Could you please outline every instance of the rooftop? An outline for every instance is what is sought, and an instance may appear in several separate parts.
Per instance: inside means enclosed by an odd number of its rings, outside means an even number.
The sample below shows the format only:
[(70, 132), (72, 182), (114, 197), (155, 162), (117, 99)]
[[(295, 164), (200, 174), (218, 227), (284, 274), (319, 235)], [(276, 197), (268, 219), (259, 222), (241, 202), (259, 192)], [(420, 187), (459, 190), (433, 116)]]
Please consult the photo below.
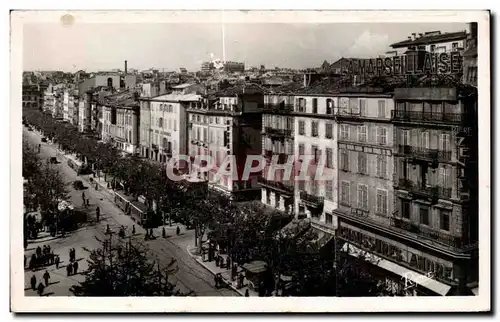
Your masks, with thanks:
[(265, 93), (266, 91), (265, 89), (260, 86), (256, 84), (250, 83), (251, 84), (246, 84), (238, 85), (221, 90), (215, 94), (219, 97), (232, 97), (240, 95), (254, 94)]
[(186, 84), (176, 85), (178, 86), (173, 86), (172, 89), (184, 89), (189, 87), (195, 84), (189, 83), (184, 83)]
[(109, 106), (130, 107), (140, 106), (139, 105), (138, 101), (137, 101), (135, 92), (133, 92), (129, 90), (126, 91), (121, 92), (114, 94), (109, 95), (104, 98), (104, 100), (105, 104)]
[(422, 35), (422, 36), (415, 39), (409, 39), (399, 42), (390, 45), (390, 47), (395, 48), (399, 48), (417, 45), (422, 45), (429, 44), (438, 43), (456, 40), (461, 40), (466, 38), (466, 31), (459, 31), (461, 32), (440, 33), (434, 34), (434, 33), (426, 35), (426, 34)]
[(162, 95), (154, 97), (150, 100), (157, 101), (187, 101), (185, 102), (192, 101), (198, 101), (201, 99), (201, 95), (195, 94), (181, 94), (169, 93), (171, 94)]

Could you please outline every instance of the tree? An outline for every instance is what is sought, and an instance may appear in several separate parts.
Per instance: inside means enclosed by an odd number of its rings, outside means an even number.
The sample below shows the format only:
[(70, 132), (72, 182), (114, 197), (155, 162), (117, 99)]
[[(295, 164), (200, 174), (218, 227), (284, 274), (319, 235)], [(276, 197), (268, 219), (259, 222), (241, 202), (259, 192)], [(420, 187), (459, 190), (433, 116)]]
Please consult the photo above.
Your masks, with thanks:
[(96, 239), (101, 243), (102, 247), (93, 250), (85, 249), (89, 254), (88, 265), (88, 269), (85, 273), (85, 280), (78, 285), (74, 285), (69, 289), (77, 296), (184, 296), (190, 294), (184, 294), (175, 289), (175, 285), (169, 281), (169, 276), (175, 274), (177, 270), (176, 262), (173, 258), (165, 267), (161, 268), (159, 263), (147, 259), (145, 247), (137, 242), (133, 242), (130, 237), (127, 241), (118, 240), (114, 242), (111, 237), (107, 240)]

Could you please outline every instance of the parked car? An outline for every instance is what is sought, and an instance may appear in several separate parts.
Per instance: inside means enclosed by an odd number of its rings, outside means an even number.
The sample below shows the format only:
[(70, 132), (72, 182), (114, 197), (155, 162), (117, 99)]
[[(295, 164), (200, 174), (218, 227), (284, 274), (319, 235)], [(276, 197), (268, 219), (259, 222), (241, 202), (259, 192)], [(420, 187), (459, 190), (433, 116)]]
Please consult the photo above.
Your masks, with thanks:
[(47, 139), (44, 137), (42, 137), (41, 140), (41, 142), (47, 143)]
[(83, 190), (85, 188), (82, 181), (80, 180), (75, 180), (73, 184), (73, 188), (76, 190)]
[(51, 157), (49, 162), (53, 164), (57, 164), (58, 162), (56, 157)]

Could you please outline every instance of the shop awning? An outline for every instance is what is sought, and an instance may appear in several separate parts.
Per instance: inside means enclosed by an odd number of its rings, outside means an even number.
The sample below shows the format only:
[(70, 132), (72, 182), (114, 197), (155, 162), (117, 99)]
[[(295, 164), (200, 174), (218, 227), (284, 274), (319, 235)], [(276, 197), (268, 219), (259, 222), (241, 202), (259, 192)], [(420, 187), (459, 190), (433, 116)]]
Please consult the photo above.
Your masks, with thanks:
[(447, 295), (447, 294), (452, 287), (414, 271), (392, 262), (370, 253), (362, 250), (355, 246), (347, 243), (342, 247), (341, 251), (346, 252), (350, 255), (357, 257), (364, 255), (368, 261), (386, 270), (394, 273), (400, 276), (405, 277), (412, 281), (412, 282), (422, 286), (434, 292), (443, 296)]

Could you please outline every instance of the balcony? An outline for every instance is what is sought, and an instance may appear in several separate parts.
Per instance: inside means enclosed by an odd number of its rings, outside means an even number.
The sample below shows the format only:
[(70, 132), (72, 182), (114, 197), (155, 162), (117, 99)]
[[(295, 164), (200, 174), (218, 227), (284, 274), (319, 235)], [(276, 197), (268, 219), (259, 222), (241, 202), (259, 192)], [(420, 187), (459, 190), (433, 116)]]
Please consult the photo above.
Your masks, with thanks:
[(420, 224), (410, 222), (410, 221), (395, 217), (391, 217), (391, 221), (390, 224), (392, 227), (410, 232), (445, 245), (457, 248), (466, 248), (470, 247), (474, 244), (469, 242), (464, 238), (458, 237), (447, 234), (431, 228), (424, 225), (418, 225)]
[(275, 189), (287, 194), (292, 195), (294, 191), (294, 189), (293, 182), (289, 182), (285, 181), (283, 182), (271, 180), (268, 180), (262, 177), (258, 177), (258, 183), (262, 186), (269, 187), (267, 188)]
[(444, 162), (451, 161), (451, 151), (444, 151), (436, 149), (429, 149), (417, 147), (406, 145), (398, 145), (398, 152), (400, 155), (409, 156), (420, 159), (431, 161), (438, 160), (436, 161)]
[(324, 204), (324, 197), (310, 194), (305, 191), (301, 191), (300, 194), (300, 199), (303, 201), (308, 205), (315, 208), (322, 208)]
[(391, 118), (393, 121), (412, 122), (434, 123), (453, 124), (462, 124), (465, 120), (465, 115), (461, 113), (430, 112), (410, 111), (399, 110), (391, 111)]
[(153, 150), (158, 151), (159, 150), (159, 146), (156, 144), (152, 144), (151, 147)]
[(293, 112), (294, 108), (293, 109), (293, 104), (265, 104), (263, 110), (264, 113), (284, 114), (288, 114)]
[(439, 198), (447, 199), (451, 198), (452, 190), (451, 188), (447, 188), (439, 186), (430, 186), (421, 182), (414, 182), (408, 179), (400, 178), (397, 184), (397, 188), (409, 191), (413, 195), (418, 198), (429, 198), (435, 201)]
[(265, 127), (264, 129), (264, 133), (269, 136), (272, 137), (278, 138), (282, 138), (286, 137), (291, 138), (292, 136), (292, 130), (286, 129), (278, 129), (270, 127)]

